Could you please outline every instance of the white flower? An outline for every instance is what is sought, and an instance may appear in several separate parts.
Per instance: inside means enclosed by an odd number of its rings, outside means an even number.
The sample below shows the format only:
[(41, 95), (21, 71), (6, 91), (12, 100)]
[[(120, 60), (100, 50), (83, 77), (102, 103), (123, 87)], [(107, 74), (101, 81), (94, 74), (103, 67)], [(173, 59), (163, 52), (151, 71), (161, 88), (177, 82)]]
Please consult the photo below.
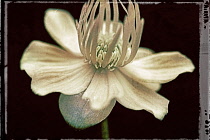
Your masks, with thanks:
[[(140, 18), (140, 11), (137, 3), (133, 3), (129, 0), (128, 10), (120, 3), (127, 14), (123, 23), (119, 21), (119, 17), (118, 4), (117, 0), (113, 0), (113, 4), (106, 0), (100, 2), (92, 0), (83, 6), (79, 22), (75, 22), (72, 16), (66, 11), (62, 10), (48, 9), (45, 14), (44, 21), (46, 29), (52, 37), (63, 49), (51, 44), (39, 41), (32, 41), (24, 53), (21, 60), (21, 69), (26, 71), (28, 75), (32, 78), (31, 89), (37, 94), (43, 96), (53, 92), (60, 92), (59, 107), (64, 119), (72, 126), (78, 128), (85, 128), (98, 123), (105, 119), (109, 114), (117, 101), (127, 108), (135, 110), (145, 110), (151, 113), (161, 121), (168, 112), (168, 100), (157, 93), (161, 86), (160, 84), (166, 83), (174, 79), (180, 74), (186, 72), (191, 72), (195, 69), (190, 59), (178, 52), (163, 52), (154, 54), (154, 52), (149, 49), (139, 47), (141, 37), (143, 28), (144, 20)], [(96, 13), (98, 7), (100, 12), (97, 14)], [(111, 4), (113, 7), (113, 13), (111, 11)], [(113, 19), (110, 18), (113, 14)]]

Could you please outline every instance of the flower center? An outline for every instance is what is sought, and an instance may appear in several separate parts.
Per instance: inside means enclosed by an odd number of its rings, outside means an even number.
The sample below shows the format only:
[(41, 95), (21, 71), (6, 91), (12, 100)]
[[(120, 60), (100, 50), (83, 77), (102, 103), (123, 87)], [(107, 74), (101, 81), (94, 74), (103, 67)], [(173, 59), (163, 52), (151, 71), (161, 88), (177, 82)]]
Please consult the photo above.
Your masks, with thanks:
[[(96, 69), (104, 68), (102, 66), (102, 65), (106, 55), (108, 51), (109, 41), (100, 39), (98, 42), (98, 44), (96, 48), (96, 64), (94, 65)], [(111, 56), (109, 62), (106, 66), (105, 68), (110, 69), (108, 70), (112, 71), (114, 70), (116, 66), (118, 61), (119, 61), (121, 55), (120, 52), (120, 47), (121, 47), (119, 43), (113, 48), (115, 49), (111, 52)]]
[[(137, 52), (140, 42), (143, 29), (144, 20), (140, 18), (140, 13), (139, 8), (137, 3), (133, 3), (129, 0), (128, 8), (126, 9), (123, 4), (120, 0), (119, 1), (122, 7), (126, 13), (125, 19), (123, 23), (119, 21), (119, 17), (118, 0), (112, 0), (113, 9), (112, 11), (109, 0), (101, 0), (99, 1), (91, 0), (83, 6), (80, 17), (79, 22), (76, 22), (77, 29), (80, 49), (85, 58), (90, 64), (94, 65), (96, 69), (107, 69), (113, 71), (117, 67), (121, 67), (126, 65), (131, 62), (134, 58)], [(97, 8), (100, 12), (96, 15)], [(113, 11), (113, 16), (111, 16), (112, 12)]]

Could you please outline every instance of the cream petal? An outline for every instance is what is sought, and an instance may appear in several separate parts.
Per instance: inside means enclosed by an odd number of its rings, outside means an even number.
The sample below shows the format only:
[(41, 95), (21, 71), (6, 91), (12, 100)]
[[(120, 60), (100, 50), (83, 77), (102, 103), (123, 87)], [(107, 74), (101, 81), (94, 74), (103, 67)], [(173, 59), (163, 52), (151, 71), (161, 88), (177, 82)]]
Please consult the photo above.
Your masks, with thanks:
[(45, 67), (48, 67), (53, 66), (51, 67), (59, 66), (72, 65), (82, 61), (82, 57), (76, 57), (71, 55), (67, 52), (61, 49), (54, 45), (40, 41), (32, 41), (24, 52), (20, 62), (20, 66), (21, 70), (25, 70), (29, 75), (31, 77), (33, 76), (37, 69)]
[[(153, 54), (154, 52), (154, 51), (148, 48), (142, 47), (140, 47), (137, 52), (136, 57), (135, 55), (134, 61), (142, 58)], [(160, 90), (161, 86), (161, 84), (157, 83), (150, 83), (142, 82), (140, 83), (147, 87), (156, 91)]]
[(45, 95), (52, 92), (61, 92), (65, 94), (76, 94), (81, 92), (86, 89), (91, 80), (94, 73), (92, 66), (84, 62), (83, 58), (72, 56), (67, 52), (55, 46), (39, 41), (33, 41), (25, 51), (22, 57), (20, 66), (22, 70), (25, 70), (32, 79), (31, 87), (34, 92), (39, 95)]
[(157, 83), (149, 83), (141, 82), (141, 84), (142, 84), (148, 88), (149, 88), (155, 91), (159, 91), (161, 88), (161, 84)]
[(124, 92), (122, 87), (115, 74), (114, 75), (114, 71), (113, 73), (112, 71), (108, 73), (108, 80), (109, 86), (108, 84), (109, 88), (109, 94), (111, 94), (113, 98), (121, 98), (122, 97)]
[[(142, 47), (140, 47), (137, 52), (136, 57), (135, 55), (134, 61), (135, 61), (142, 58), (153, 54), (154, 52), (154, 51), (148, 48)], [(149, 83), (137, 81), (139, 82), (145, 86), (155, 91), (159, 91), (161, 87), (161, 84), (157, 83)], [(133, 80), (132, 80), (132, 82), (137, 82)]]
[(81, 55), (81, 54), (78, 41), (78, 36), (74, 19), (69, 12), (59, 9), (48, 9), (45, 14), (44, 21), (45, 26), (47, 30), (54, 40), (68, 51), (75, 55)]
[(162, 52), (145, 57), (132, 62), (124, 67), (120, 68), (121, 71), (128, 76), (136, 81), (150, 82), (159, 83), (165, 83), (170, 81), (174, 79), (180, 74), (186, 72), (191, 72), (194, 70), (194, 66), (190, 59), (178, 52)]
[(142, 47), (140, 47), (140, 49), (139, 47), (136, 55), (134, 59), (134, 61), (139, 59), (153, 54), (154, 52), (154, 51), (148, 48)]
[(36, 74), (33, 75), (31, 87), (33, 91), (37, 94), (42, 96), (48, 94), (52, 92), (60, 92), (64, 94), (69, 95), (77, 94), (85, 90), (89, 84), (94, 74), (94, 70), (90, 64), (85, 63), (84, 64), (82, 60), (81, 62), (73, 65), (61, 66), (42, 68), (38, 69)]
[(76, 128), (83, 129), (94, 125), (101, 122), (102, 121), (109, 115), (115, 104), (116, 100), (112, 100), (109, 105), (105, 108), (100, 110), (95, 110), (90, 107), (89, 100), (83, 99), (82, 98), (82, 92), (81, 94), (73, 95), (67, 95), (61, 94), (59, 100), (59, 106), (61, 113), (66, 121), (68, 123), (72, 126)]
[(116, 80), (112, 72), (107, 71), (107, 72), (102, 73), (98, 72), (96, 72), (90, 84), (87, 89), (84, 93), (82, 97), (84, 99), (88, 99), (90, 100), (90, 104), (93, 109), (99, 110), (104, 108), (108, 106), (113, 98), (118, 97), (116, 96), (121, 96), (120, 94), (121, 90), (118, 83), (114, 83), (116, 82)]
[(141, 84), (152, 90), (157, 91), (159, 91), (161, 88), (161, 84), (157, 83), (149, 83), (143, 82), (137, 81), (139, 82), (135, 81), (133, 80), (135, 79), (131, 79), (128, 77), (133, 85), (140, 83)]
[(120, 82), (124, 92), (123, 96), (119, 98), (117, 98), (117, 101), (124, 106), (130, 109), (137, 110), (141, 110), (143, 109), (151, 113), (157, 118), (161, 120), (165, 117), (164, 116), (168, 113), (168, 105), (169, 101), (167, 99), (153, 91), (154, 90), (151, 90), (145, 86), (139, 83), (134, 85), (121, 73), (118, 71), (116, 71), (114, 72)]

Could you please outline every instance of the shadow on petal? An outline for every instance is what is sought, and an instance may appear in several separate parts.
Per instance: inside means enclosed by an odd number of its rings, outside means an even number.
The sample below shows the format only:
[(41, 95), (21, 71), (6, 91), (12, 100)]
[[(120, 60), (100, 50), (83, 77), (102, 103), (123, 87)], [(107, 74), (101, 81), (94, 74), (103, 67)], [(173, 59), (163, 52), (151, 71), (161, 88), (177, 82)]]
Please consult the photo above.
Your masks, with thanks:
[(114, 106), (116, 102), (116, 100), (112, 100), (109, 105), (105, 108), (101, 110), (94, 110), (90, 108), (89, 100), (83, 99), (82, 98), (83, 93), (79, 93), (81, 94), (73, 95), (67, 95), (61, 94), (59, 100), (59, 106), (61, 113), (68, 124), (75, 128), (82, 129), (84, 129), (99, 123), (105, 119), (110, 113)]

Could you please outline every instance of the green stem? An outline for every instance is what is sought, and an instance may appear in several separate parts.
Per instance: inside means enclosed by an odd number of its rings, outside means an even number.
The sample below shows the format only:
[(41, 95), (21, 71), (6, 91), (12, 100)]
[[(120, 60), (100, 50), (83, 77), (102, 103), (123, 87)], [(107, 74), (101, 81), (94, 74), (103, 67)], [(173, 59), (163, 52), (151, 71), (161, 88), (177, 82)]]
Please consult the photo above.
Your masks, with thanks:
[(106, 118), (102, 123), (102, 138), (105, 139), (109, 139), (109, 132), (108, 123), (108, 119)]

